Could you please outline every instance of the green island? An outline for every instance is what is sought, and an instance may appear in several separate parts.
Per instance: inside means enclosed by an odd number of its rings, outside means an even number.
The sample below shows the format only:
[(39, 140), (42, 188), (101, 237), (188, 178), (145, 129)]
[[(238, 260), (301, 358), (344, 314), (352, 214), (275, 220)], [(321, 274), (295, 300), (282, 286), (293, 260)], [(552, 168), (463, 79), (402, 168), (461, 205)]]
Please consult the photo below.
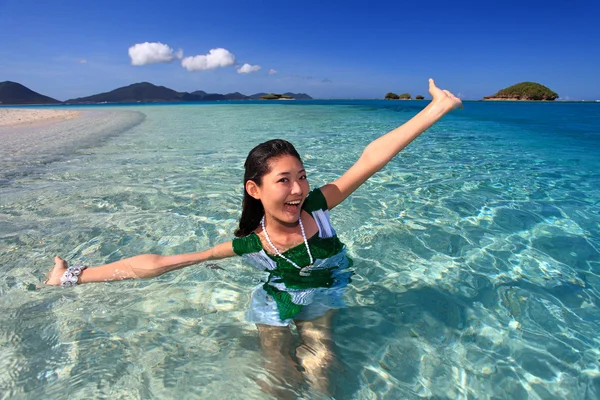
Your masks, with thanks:
[[(385, 100), (412, 100), (412, 96), (408, 93), (404, 93), (399, 95), (395, 93), (391, 92), (389, 92), (384, 96)], [(424, 96), (420, 95), (416, 95), (414, 99), (417, 100), (423, 100)]]
[[(404, 93), (399, 95), (395, 93), (391, 92), (388, 92), (385, 96), (386, 101), (387, 100), (399, 100), (397, 99), (404, 100), (411, 100), (412, 98), (410, 94), (408, 93)], [(418, 99), (423, 99), (423, 96), (418, 95), (415, 99), (420, 100)]]
[(260, 96), (260, 99), (263, 100), (292, 100), (294, 99), (292, 96), (284, 94), (276, 94), (270, 93), (272, 94), (268, 94)]
[(552, 101), (558, 98), (558, 94), (547, 87), (538, 83), (532, 82), (522, 82), (498, 91), (495, 95), (484, 97), (484, 100), (507, 100), (512, 101), (516, 100), (531, 101)]

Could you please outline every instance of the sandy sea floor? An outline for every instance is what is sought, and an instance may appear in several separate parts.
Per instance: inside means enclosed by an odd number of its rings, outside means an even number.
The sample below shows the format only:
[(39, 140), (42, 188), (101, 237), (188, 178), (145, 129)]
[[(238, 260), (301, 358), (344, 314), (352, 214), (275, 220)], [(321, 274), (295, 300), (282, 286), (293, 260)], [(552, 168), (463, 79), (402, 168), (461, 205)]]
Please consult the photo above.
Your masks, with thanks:
[[(80, 112), (79, 118), (0, 127), (0, 399), (109, 398), (267, 399), (256, 381), (280, 379), (266, 368), (256, 326), (245, 318), (253, 290), (268, 278), (238, 258), (218, 261), (221, 271), (194, 265), (156, 278), (58, 288), (41, 286), (56, 254), (73, 264), (99, 265), (140, 254), (176, 254), (203, 250), (231, 239), (238, 222), (243, 193), (244, 160), (249, 150), (262, 141), (279, 137), (293, 142), (302, 156), (313, 188), (335, 180), (354, 163), (369, 142), (420, 112), (419, 102), (351, 101), (228, 104), (56, 107)], [(474, 102), (432, 127), (331, 213), (332, 222), (352, 261), (354, 274), (333, 324), (336, 355), (342, 366), (330, 376), (335, 399), (596, 399), (600, 392), (600, 207), (600, 110), (598, 104), (495, 102)], [(306, 385), (297, 391), (298, 398), (323, 399)]]
[(139, 112), (83, 109), (79, 110), (43, 109), (0, 109), (0, 183), (6, 183), (18, 176), (22, 176), (30, 173), (34, 170), (43, 169), (48, 163), (87, 152), (90, 147), (94, 147), (105, 140), (124, 131), (137, 124), (144, 119), (144, 115)]
[(60, 121), (75, 118), (80, 115), (80, 111), (49, 109), (24, 109), (7, 108), (3, 109), (0, 109), (0, 126), (12, 126), (16, 125), (44, 123)]

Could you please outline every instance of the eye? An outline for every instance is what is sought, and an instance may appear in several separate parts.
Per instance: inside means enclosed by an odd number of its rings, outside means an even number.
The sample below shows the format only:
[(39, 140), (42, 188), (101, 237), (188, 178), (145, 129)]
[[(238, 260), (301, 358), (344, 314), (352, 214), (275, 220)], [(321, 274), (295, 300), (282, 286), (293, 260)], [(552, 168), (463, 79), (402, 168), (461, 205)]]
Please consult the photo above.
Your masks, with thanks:
[(287, 178), (282, 178), (277, 182), (285, 183), (289, 181), (289, 179)]
[(307, 178), (307, 176), (306, 175), (302, 175), (300, 178), (300, 180), (306, 180)]

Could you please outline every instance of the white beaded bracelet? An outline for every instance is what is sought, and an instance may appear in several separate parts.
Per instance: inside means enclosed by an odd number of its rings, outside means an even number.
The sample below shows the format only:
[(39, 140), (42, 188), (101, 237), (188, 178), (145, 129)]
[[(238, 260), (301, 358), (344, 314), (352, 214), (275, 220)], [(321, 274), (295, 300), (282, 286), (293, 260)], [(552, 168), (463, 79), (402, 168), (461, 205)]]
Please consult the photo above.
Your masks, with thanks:
[(79, 277), (83, 270), (89, 267), (81, 264), (76, 266), (72, 266), (67, 269), (64, 273), (60, 280), (60, 285), (64, 287), (74, 286), (78, 283)]

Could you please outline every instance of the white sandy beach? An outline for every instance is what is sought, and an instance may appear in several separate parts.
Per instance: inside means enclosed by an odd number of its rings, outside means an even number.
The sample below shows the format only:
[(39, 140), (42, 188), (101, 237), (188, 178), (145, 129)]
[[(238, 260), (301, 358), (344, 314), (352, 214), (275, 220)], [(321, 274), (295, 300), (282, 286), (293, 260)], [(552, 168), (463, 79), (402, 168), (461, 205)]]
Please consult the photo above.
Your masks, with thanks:
[(61, 121), (78, 117), (80, 115), (80, 111), (48, 109), (32, 109), (0, 108), (0, 126), (10, 126), (28, 124), (43, 122)]
[(107, 139), (126, 131), (144, 120), (145, 115), (139, 111), (106, 109), (86, 110), (79, 111), (54, 109), (24, 109), (0, 108), (0, 185), (3, 180), (26, 174), (38, 168), (44, 169), (50, 162), (59, 160), (66, 157), (72, 157), (76, 154), (89, 152), (90, 148)]

